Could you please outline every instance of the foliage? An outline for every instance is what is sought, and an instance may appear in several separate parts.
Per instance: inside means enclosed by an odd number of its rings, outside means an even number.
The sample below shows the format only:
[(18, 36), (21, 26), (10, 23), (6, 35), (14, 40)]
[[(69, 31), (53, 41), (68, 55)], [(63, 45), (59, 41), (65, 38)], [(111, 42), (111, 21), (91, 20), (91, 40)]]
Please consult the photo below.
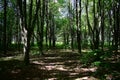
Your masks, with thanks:
[(99, 50), (94, 50), (96, 51), (86, 52), (84, 53), (81, 59), (82, 63), (84, 63), (86, 65), (91, 65), (91, 64), (95, 65), (99, 65), (101, 62), (101, 57), (103, 54), (104, 53)]

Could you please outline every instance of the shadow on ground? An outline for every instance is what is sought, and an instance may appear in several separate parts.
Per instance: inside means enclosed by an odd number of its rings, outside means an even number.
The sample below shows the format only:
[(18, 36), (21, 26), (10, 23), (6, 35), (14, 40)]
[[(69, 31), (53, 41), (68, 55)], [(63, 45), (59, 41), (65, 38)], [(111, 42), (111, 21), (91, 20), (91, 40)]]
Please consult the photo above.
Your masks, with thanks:
[(60, 52), (56, 52), (52, 51), (54, 52), (50, 52), (41, 57), (35, 57), (31, 58), (31, 64), (29, 66), (25, 66), (23, 62), (18, 60), (12, 59), (13, 60), (0, 61), (0, 80), (97, 80), (97, 79), (91, 76), (96, 70), (96, 68), (83, 68), (80, 62), (79, 58), (79, 54), (70, 52), (62, 52), (58, 51)]

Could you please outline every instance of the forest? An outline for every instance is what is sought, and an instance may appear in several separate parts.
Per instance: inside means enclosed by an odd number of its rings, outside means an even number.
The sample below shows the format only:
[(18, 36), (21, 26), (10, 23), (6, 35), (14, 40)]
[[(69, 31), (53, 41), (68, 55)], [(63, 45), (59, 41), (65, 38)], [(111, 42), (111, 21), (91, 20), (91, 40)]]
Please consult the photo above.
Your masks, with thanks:
[(0, 0), (0, 80), (120, 80), (120, 0)]

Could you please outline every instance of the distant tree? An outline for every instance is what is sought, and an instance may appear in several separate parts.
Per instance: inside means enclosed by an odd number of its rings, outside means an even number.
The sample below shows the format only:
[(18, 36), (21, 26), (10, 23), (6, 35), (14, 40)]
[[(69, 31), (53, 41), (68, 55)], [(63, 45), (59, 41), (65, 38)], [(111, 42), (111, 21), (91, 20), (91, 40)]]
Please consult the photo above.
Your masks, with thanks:
[(45, 40), (46, 44), (46, 48), (48, 48), (48, 34), (49, 22), (49, 0), (46, 0), (46, 4), (45, 7), (46, 5), (45, 10), (46, 14), (45, 12), (46, 22), (46, 29), (45, 34), (45, 38), (46, 42)]
[(120, 13), (119, 7), (120, 5), (118, 1), (113, 1), (113, 6), (114, 4), (113, 9), (113, 14), (114, 24), (113, 22), (114, 26), (114, 29), (113, 27), (114, 31), (113, 33), (114, 35), (113, 40), (114, 38), (114, 43), (115, 51), (118, 52), (119, 40), (119, 34), (118, 36), (119, 30), (119, 15), (120, 17), (119, 13)]
[[(94, 49), (92, 50), (100, 48), (99, 47), (100, 38), (99, 40), (100, 29), (100, 25), (98, 25), (99, 21), (99, 17), (101, 16), (98, 15), (99, 11), (96, 11), (96, 4), (95, 0), (93, 0), (93, 25), (90, 24), (89, 16), (88, 13), (89, 15), (88, 10), (88, 2), (89, 4), (88, 0), (86, 2), (86, 3), (85, 7), (86, 5), (85, 9), (86, 7), (86, 11), (87, 23), (89, 32), (91, 39), (90, 41), (91, 45), (91, 49)], [(93, 26), (93, 27), (92, 28), (92, 26)]]
[(104, 21), (105, 17), (104, 16), (105, 12), (103, 11), (105, 11), (104, 6), (104, 0), (99, 0), (98, 3), (99, 8), (98, 6), (99, 10), (99, 14), (101, 18), (101, 40), (102, 38), (101, 46), (103, 52), (104, 44)]
[(71, 37), (71, 48), (74, 52), (74, 39), (75, 41), (74, 37), (75, 39), (75, 33), (74, 29), (75, 31), (73, 23), (74, 23), (74, 22), (73, 18), (74, 20), (73, 14), (74, 16), (73, 12), (72, 7), (70, 0), (69, 1), (68, 9), (68, 13), (69, 17), (68, 15), (69, 19), (69, 25), (70, 31), (71, 35), (70, 33)]
[[(42, 2), (40, 1), (41, 6), (40, 7), (40, 14), (38, 16), (40, 15), (40, 20), (38, 20), (39, 22), (38, 21), (37, 31), (38, 35), (37, 33), (38, 37), (37, 39), (39, 39), (37, 41), (40, 54), (44, 55), (43, 52), (43, 42), (44, 38), (43, 40), (44, 36), (44, 30), (45, 16), (45, 0), (42, 0)], [(39, 24), (40, 22), (40, 26)], [(38, 17), (38, 19), (39, 19), (39, 18)]]

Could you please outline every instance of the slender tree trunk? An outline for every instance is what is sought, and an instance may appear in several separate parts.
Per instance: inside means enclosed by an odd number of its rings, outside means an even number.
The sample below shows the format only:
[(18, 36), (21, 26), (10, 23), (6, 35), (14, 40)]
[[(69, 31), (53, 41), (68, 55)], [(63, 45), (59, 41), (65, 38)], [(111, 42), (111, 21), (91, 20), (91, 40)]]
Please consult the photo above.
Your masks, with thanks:
[(76, 0), (76, 20), (77, 32), (77, 40), (78, 48), (78, 52), (81, 53), (81, 41), (80, 36), (81, 32), (80, 34), (79, 21), (78, 8), (78, 0)]
[[(20, 53), (20, 45), (21, 45), (21, 40), (20, 39), (21, 36), (20, 36), (20, 32), (22, 32), (20, 31), (20, 25), (19, 25), (19, 11), (18, 11), (18, 6), (17, 6), (17, 17), (16, 16), (17, 36), (16, 36), (17, 37), (17, 48)], [(17, 4), (18, 5), (18, 4)]]
[(118, 41), (119, 43), (118, 39), (119, 41), (119, 35), (118, 34), (119, 30), (118, 32), (119, 28), (119, 13), (118, 4), (117, 6), (118, 2), (115, 2), (114, 5), (114, 34), (115, 46), (115, 51), (118, 52)]
[(81, 54), (81, 50), (82, 46), (81, 48), (82, 43), (82, 39), (80, 38), (82, 38), (81, 34), (82, 36), (81, 31), (81, 25), (82, 27), (81, 22), (82, 24), (81, 20), (82, 22), (81, 17), (81, 10), (82, 12), (81, 4), (81, 0), (79, 0), (79, 8), (80, 6), (79, 15), (79, 27), (80, 31), (78, 32), (80, 32), (79, 37), (79, 45), (80, 43), (79, 47), (79, 51)]
[[(3, 32), (3, 28), (2, 24), (0, 24), (1, 28), (0, 26), (1, 33), (0, 31), (0, 38), (1, 36), (0, 41), (0, 51), (2, 51), (3, 40), (1, 39), (3, 39), (3, 35), (2, 30)], [(2, 20), (0, 20), (0, 23), (2, 23)], [(1, 16), (1, 12), (0, 14)]]
[(49, 47), (51, 50), (52, 46), (52, 14), (50, 10), (49, 12)]
[(54, 15), (53, 15), (52, 19), (53, 17), (52, 22), (53, 25), (52, 26), (52, 47), (55, 48), (56, 43), (55, 30), (55, 26)]
[[(120, 1), (118, 0), (119, 5), (118, 6), (118, 25), (119, 29), (117, 30), (119, 30), (118, 34), (120, 34)], [(119, 40), (118, 46), (119, 44), (119, 48), (120, 50), (120, 35), (117, 36), (119, 36), (118, 40)]]
[(6, 31), (7, 23), (7, 2), (8, 1), (4, 0), (4, 35), (3, 40), (4, 46), (3, 44), (4, 50), (4, 54), (8, 53), (7, 52), (7, 35)]
[(49, 3), (48, 2), (50, 1), (46, 0), (46, 29), (45, 36), (46, 44), (46, 48), (48, 48), (48, 31), (49, 27), (48, 29), (49, 25), (49, 10), (48, 12), (49, 5), (48, 7)]
[(114, 49), (116, 53), (118, 50), (118, 26), (119, 28), (118, 24), (118, 20), (117, 16), (118, 18), (117, 14), (118, 16), (117, 12), (118, 14), (117, 8), (117, 4), (114, 0), (114, 8), (113, 12), (114, 18), (113, 16), (114, 20), (114, 48), (116, 49)]
[[(104, 0), (101, 1), (99, 0), (100, 13), (101, 19), (101, 39), (102, 37), (101, 46), (103, 52), (104, 42)], [(102, 1), (102, 5), (101, 3)]]
[[(111, 10), (108, 12), (109, 16), (109, 28), (108, 35), (109, 33), (108, 38), (109, 46), (111, 46), (111, 42), (112, 30), (112, 13), (111, 15), (112, 10)], [(112, 5), (111, 4), (111, 6), (112, 6)]]
[(96, 14), (96, 9), (95, 0), (93, 0), (93, 19), (94, 17), (93, 24), (94, 22), (93, 28), (94, 32), (93, 30), (93, 49), (99, 49), (99, 30), (98, 21), (99, 15), (95, 15), (99, 13), (97, 12)]
[(90, 23), (88, 12), (88, 0), (86, 0), (85, 9), (86, 7), (86, 14), (87, 20), (88, 32), (90, 36), (90, 39), (91, 47), (89, 48), (93, 49), (93, 44), (92, 39), (93, 41), (93, 36), (94, 32)]
[(63, 41), (64, 47), (66, 50), (66, 31), (64, 29), (63, 34), (63, 38), (64, 40)]
[(25, 64), (29, 64), (30, 63), (29, 59), (30, 47), (30, 42), (31, 34), (27, 33), (26, 34), (26, 43), (23, 44), (25, 44), (24, 53), (24, 57), (25, 55), (24, 60)]
[[(41, 4), (43, 5), (40, 7), (40, 17), (41, 19), (39, 28), (38, 33), (39, 37), (38, 41), (39, 39), (38, 43), (40, 44), (38, 44), (39, 50), (41, 55), (45, 55), (43, 53), (43, 43), (44, 31), (44, 27), (45, 13), (45, 1), (43, 0)], [(38, 24), (39, 24), (39, 23), (38, 22)]]

